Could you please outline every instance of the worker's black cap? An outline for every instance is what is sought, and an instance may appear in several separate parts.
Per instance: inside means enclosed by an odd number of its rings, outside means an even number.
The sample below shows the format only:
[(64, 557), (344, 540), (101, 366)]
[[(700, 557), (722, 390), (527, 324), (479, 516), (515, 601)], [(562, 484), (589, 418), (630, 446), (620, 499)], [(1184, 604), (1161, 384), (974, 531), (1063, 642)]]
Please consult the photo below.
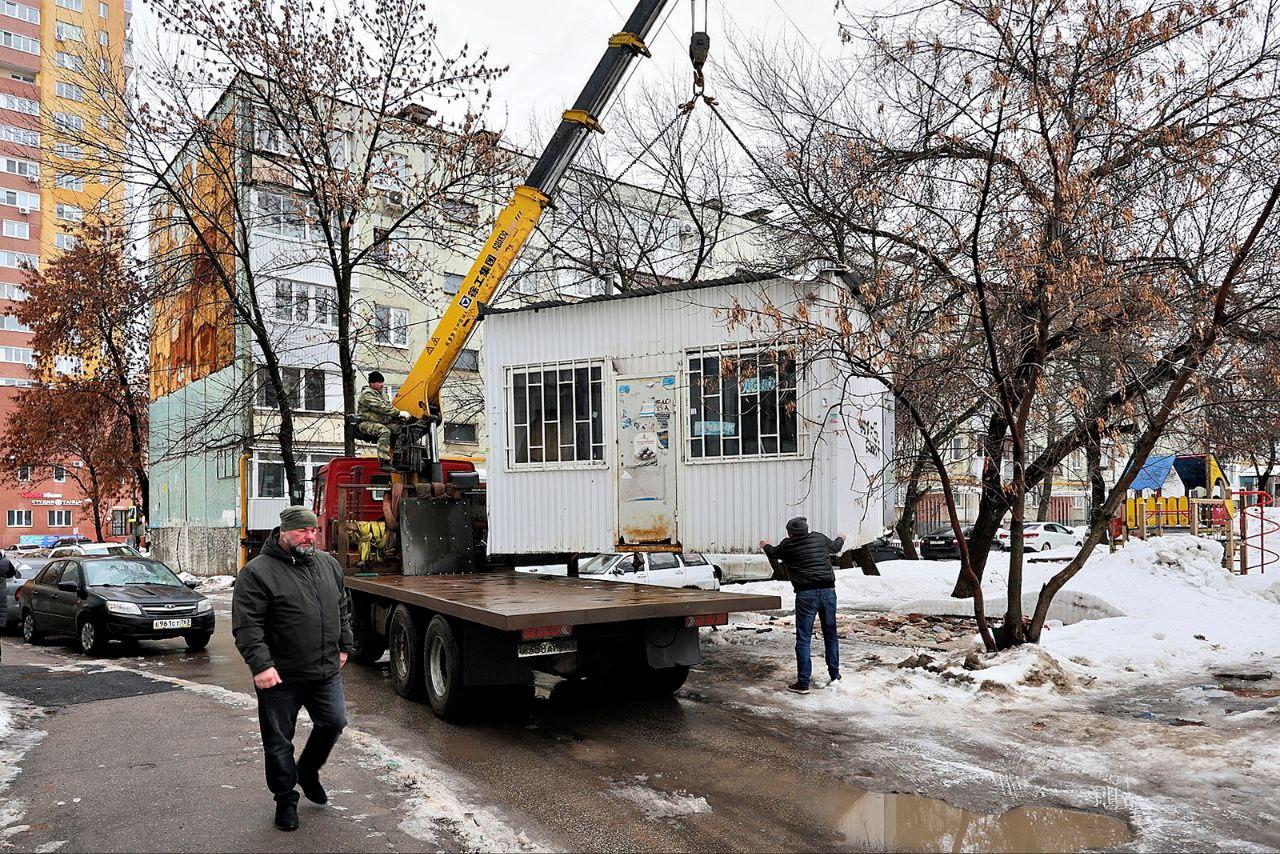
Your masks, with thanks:
[(378, 371), (372, 371), (368, 377), (368, 381), (370, 384), (384, 382), (385, 380), (383, 375)]

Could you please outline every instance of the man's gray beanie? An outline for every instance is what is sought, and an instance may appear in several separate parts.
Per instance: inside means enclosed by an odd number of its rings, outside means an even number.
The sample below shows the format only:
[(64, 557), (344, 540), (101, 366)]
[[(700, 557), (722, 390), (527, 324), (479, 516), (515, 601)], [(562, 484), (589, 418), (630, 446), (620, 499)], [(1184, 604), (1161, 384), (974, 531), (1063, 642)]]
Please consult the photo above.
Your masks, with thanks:
[(806, 517), (794, 517), (786, 523), (786, 527), (787, 533), (791, 536), (799, 536), (809, 533), (809, 527)]

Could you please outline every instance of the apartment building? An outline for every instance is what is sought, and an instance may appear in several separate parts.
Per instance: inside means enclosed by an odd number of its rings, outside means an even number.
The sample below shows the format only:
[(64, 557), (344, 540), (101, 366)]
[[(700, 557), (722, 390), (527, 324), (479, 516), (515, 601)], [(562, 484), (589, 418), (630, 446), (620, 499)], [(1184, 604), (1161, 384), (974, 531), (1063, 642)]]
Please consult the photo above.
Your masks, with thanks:
[[(153, 332), (151, 430), (151, 530), (158, 553), (177, 567), (199, 574), (234, 571), (243, 528), (253, 543), (268, 532), (291, 499), (278, 442), (279, 403), (261, 371), (263, 352), (243, 324), (235, 323), (216, 285), (194, 273), (185, 291), (157, 312)], [(236, 160), (232, 190), (249, 213), (242, 237), (251, 252), (257, 292), (289, 390), (298, 468), (307, 487), (306, 502), (316, 469), (342, 452), (343, 412), (334, 281), (312, 223), (296, 213), (308, 204), (279, 168), (289, 151), (270, 122), (259, 122), (233, 83), (209, 117), (250, 144)], [(351, 350), (361, 379), (374, 368), (384, 374), (393, 397), (460, 284), (494, 217), (530, 163), (513, 153), (513, 168), (475, 176), (465, 193), (436, 200), (428, 216), (397, 226), (413, 192), (389, 174), (379, 177), (372, 211), (358, 226), (356, 241), (368, 245), (389, 234), (373, 262), (352, 280)], [(639, 281), (645, 285), (684, 280), (696, 254), (704, 278), (731, 273), (754, 253), (761, 222), (714, 210), (720, 229), (713, 251), (693, 253), (694, 230), (679, 200), (635, 186), (616, 186), (605, 202), (571, 179), (508, 279), (504, 303), (580, 298), (619, 286), (617, 276), (572, 249), (589, 244), (584, 206), (611, 203), (626, 231), (656, 248)], [(488, 445), (480, 370), (484, 357), (483, 323), (454, 368), (442, 395), (445, 417), (440, 436), (444, 452), (470, 456), (484, 469)], [(430, 170), (433, 152), (408, 145), (398, 155), (406, 173)], [(339, 131), (327, 143), (355, 160), (364, 156), (363, 140)], [(170, 168), (191, 169), (192, 151)], [(153, 216), (165, 217), (163, 200), (157, 199)], [(546, 239), (563, 232), (574, 233), (574, 239)], [(154, 230), (169, 241), (167, 228)]]
[[(63, 173), (57, 167), (76, 152), (42, 146), (42, 130), (55, 124), (78, 127), (102, 120), (87, 109), (78, 69), (87, 61), (100, 61), (124, 69), (132, 0), (3, 0), (0, 4), (0, 419), (8, 419), (16, 410), (14, 394), (34, 381), (36, 356), (30, 344), (31, 331), (8, 312), (26, 296), (22, 288), (27, 272), (74, 244), (76, 228), (115, 187)], [(76, 461), (51, 461), (48, 468), (19, 471), (17, 485), (0, 484), (0, 500), (5, 522), (0, 545), (46, 541), (75, 534), (93, 536), (94, 527), (74, 478)], [(130, 509), (123, 506), (112, 509), (110, 533), (122, 537), (126, 533)], [(124, 132), (104, 127), (103, 132)]]

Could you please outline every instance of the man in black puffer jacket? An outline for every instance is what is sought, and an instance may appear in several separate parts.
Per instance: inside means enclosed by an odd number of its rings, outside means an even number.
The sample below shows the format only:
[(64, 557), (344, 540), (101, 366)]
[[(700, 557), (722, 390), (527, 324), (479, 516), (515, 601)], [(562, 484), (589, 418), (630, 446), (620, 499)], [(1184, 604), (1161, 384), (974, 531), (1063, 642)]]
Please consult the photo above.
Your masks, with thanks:
[[(276, 826), (285, 831), (298, 828), (296, 784), (313, 803), (328, 802), (318, 775), (347, 722), (340, 670), (353, 646), (349, 598), (345, 590), (341, 567), (331, 555), (315, 549), (317, 519), (314, 513), (306, 507), (289, 507), (280, 513), (280, 527), (270, 533), (260, 554), (243, 566), (235, 582), (233, 601), (233, 633), (237, 647), (253, 674), (265, 755), (267, 784), (276, 801)], [(304, 706), (309, 712), (314, 728), (296, 764), (292, 743), (298, 712)]]
[(811, 641), (816, 617), (820, 619), (823, 635), (826, 664), (832, 682), (840, 680), (838, 639), (836, 631), (836, 609), (835, 578), (831, 557), (841, 551), (845, 537), (842, 533), (833, 541), (821, 533), (810, 531), (806, 517), (796, 517), (787, 522), (787, 536), (775, 547), (762, 539), (760, 546), (771, 561), (781, 561), (788, 569), (796, 600), (796, 647), (798, 679), (787, 688), (796, 693), (809, 693), (811, 678)]

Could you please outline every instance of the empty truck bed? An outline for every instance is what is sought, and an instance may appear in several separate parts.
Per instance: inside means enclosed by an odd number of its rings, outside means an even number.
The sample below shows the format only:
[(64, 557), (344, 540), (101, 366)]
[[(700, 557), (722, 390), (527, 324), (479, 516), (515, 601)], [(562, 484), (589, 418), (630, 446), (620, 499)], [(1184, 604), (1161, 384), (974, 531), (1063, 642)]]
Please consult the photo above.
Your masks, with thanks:
[(776, 609), (781, 607), (780, 597), (639, 585), (627, 583), (512, 572), (490, 572), (469, 574), (416, 576), (346, 576), (348, 588), (506, 631), (560, 624), (578, 625), (658, 618)]

